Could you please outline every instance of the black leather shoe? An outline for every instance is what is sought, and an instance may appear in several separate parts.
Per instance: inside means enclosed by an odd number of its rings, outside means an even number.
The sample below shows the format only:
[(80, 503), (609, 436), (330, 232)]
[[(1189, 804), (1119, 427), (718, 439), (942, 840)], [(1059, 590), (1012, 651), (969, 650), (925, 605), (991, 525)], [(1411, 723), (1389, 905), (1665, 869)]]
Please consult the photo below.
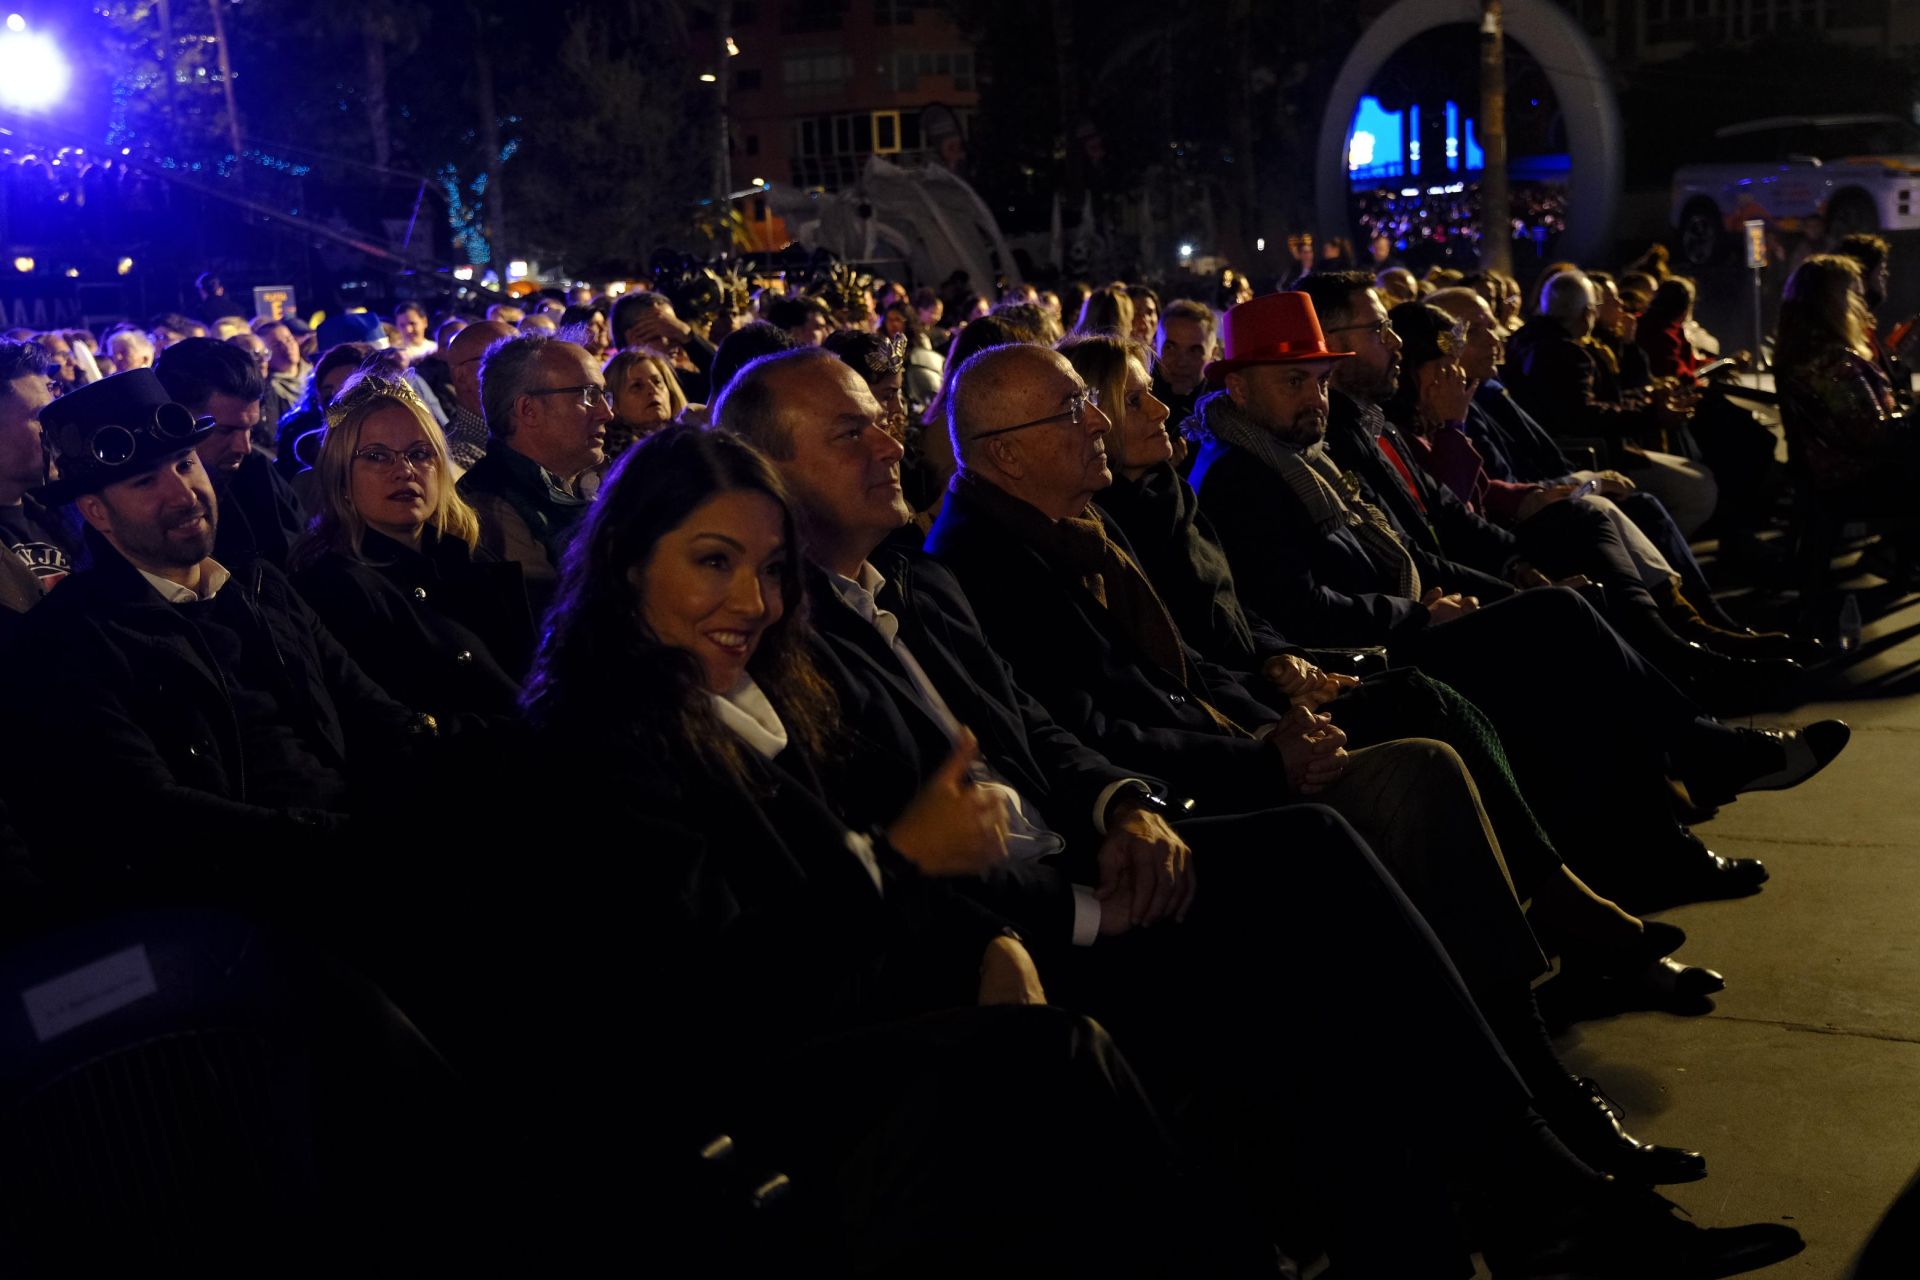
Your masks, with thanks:
[(1569, 1080), (1569, 1087), (1559, 1098), (1538, 1098), (1534, 1104), (1553, 1131), (1577, 1157), (1596, 1170), (1644, 1185), (1695, 1182), (1707, 1175), (1705, 1156), (1693, 1151), (1641, 1142), (1623, 1128), (1621, 1111), (1592, 1079), (1582, 1077)]
[(1778, 746), (1782, 762), (1779, 768), (1751, 778), (1737, 787), (1737, 792), (1784, 790), (1798, 785), (1816, 774), (1841, 753), (1850, 740), (1850, 727), (1843, 721), (1833, 719), (1820, 721), (1799, 730), (1744, 730), (1740, 731), (1768, 739)]
[(1622, 1280), (1713, 1280), (1766, 1267), (1801, 1252), (1805, 1245), (1797, 1230), (1779, 1223), (1758, 1223), (1726, 1228), (1702, 1228), (1689, 1221), (1677, 1206), (1654, 1193), (1610, 1183), (1588, 1202), (1561, 1214), (1557, 1222), (1541, 1224), (1531, 1244), (1513, 1248), (1514, 1242), (1489, 1243), (1486, 1255), (1495, 1280)]
[(1725, 988), (1725, 979), (1716, 971), (1666, 956), (1631, 973), (1604, 973), (1581, 969), (1568, 960), (1559, 976), (1536, 992), (1540, 1007), (1551, 1029), (1561, 1029), (1582, 1021), (1613, 1016), (1630, 1011), (1658, 1011), (1680, 1016), (1698, 1016), (1712, 1012), (1715, 1007), (1710, 997)]
[(1644, 853), (1624, 882), (1604, 881), (1601, 888), (1624, 907), (1640, 914), (1688, 903), (1752, 896), (1770, 877), (1762, 860), (1751, 858), (1728, 858), (1711, 851), (1694, 833), (1678, 827), (1672, 835)]

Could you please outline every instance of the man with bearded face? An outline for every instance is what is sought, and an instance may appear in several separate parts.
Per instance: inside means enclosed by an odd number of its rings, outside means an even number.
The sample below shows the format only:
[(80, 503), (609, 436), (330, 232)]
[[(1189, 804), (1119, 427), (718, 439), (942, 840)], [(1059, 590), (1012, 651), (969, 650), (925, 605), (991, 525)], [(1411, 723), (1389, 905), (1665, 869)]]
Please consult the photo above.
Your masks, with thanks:
[[(20, 627), (16, 670), (33, 674), (12, 689), (18, 729), (9, 748), (33, 753), (7, 771), (25, 825), (56, 823), (37, 843), (49, 877), (159, 886), (212, 885), (247, 896), (300, 887), (345, 825), (353, 775), (433, 725), (392, 701), (361, 672), (277, 570), (261, 560), (232, 571), (213, 556), (220, 510), (200, 449), (220, 428), (196, 422), (150, 370), (135, 370), (82, 388), (42, 412), (61, 478), (37, 493), (48, 504), (72, 503), (83, 521), (92, 563), (28, 615)], [(58, 771), (33, 766), (50, 759), (70, 762)]]

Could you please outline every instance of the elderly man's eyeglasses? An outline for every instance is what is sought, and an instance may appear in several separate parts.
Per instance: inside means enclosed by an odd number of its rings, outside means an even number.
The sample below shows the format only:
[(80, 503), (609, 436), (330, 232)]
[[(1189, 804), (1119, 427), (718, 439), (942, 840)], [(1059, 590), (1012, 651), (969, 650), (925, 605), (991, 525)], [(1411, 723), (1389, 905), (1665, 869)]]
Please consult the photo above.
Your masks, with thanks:
[(583, 410), (591, 411), (598, 407), (604, 407), (611, 412), (613, 405), (612, 393), (606, 387), (590, 385), (534, 389), (523, 393), (532, 396), (572, 395), (577, 397), (576, 406)]
[(409, 469), (416, 472), (425, 472), (434, 468), (438, 461), (438, 455), (431, 445), (425, 442), (419, 442), (399, 452), (380, 445), (367, 446), (355, 451), (352, 457), (378, 470), (390, 470), (403, 461)]
[(1080, 425), (1084, 420), (1087, 407), (1098, 408), (1100, 396), (1097, 388), (1088, 387), (1080, 390), (1067, 399), (1065, 408), (1058, 412), (1026, 422), (977, 434), (972, 439), (983, 440), (1021, 430), (1034, 426), (1068, 419), (1073, 425)]

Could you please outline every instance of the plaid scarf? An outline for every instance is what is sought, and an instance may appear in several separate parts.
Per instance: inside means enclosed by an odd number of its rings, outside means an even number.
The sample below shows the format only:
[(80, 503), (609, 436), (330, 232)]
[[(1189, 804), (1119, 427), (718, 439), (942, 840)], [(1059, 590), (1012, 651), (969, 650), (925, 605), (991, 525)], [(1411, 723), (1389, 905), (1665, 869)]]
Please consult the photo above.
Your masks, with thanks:
[(1247, 451), (1280, 476), (1305, 509), (1318, 534), (1324, 536), (1343, 526), (1352, 531), (1394, 596), (1417, 600), (1422, 592), (1419, 573), (1414, 560), (1394, 532), (1385, 514), (1359, 497), (1359, 481), (1339, 469), (1320, 443), (1306, 450), (1294, 449), (1254, 422), (1233, 403), (1228, 392), (1221, 390), (1205, 396), (1195, 410), (1205, 432), (1223, 443)]

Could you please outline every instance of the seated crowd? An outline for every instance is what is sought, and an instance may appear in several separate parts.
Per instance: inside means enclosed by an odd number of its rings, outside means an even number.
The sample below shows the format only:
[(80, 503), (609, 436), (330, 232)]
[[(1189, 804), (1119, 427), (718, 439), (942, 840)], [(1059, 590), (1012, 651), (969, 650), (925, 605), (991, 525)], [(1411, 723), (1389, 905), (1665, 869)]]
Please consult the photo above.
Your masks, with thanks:
[[(1725, 979), (1676, 957), (1685, 933), (1642, 913), (1760, 890), (1763, 864), (1714, 852), (1689, 827), (1744, 793), (1799, 785), (1843, 751), (1844, 723), (1758, 731), (1719, 717), (1788, 686), (1815, 645), (1728, 617), (1689, 541), (1710, 526), (1728, 547), (1755, 533), (1773, 499), (1772, 435), (1699, 378), (1689, 285), (1669, 278), (1629, 310), (1625, 283), (1559, 263), (1525, 319), (1499, 276), (1429, 282), (1323, 269), (1224, 309), (1127, 284), (986, 300), (831, 276), (817, 289), (679, 313), (665, 292), (531, 300), (473, 315), (246, 322), (203, 277), (203, 317), (0, 343), (0, 630), (15, 676), (4, 833), (16, 936), (35, 931), (32, 908), (218, 901), (307, 940), (376, 982), (436, 1049), (499, 1141), (436, 1167), (471, 1196), (425, 1220), (481, 1251), (626, 1248), (644, 1259), (865, 1276), (1024, 1272), (1279, 1276), (1325, 1252), (1342, 1278), (1465, 1275), (1477, 1250), (1496, 1276), (1727, 1276), (1796, 1252), (1790, 1226), (1695, 1226), (1649, 1188), (1707, 1177), (1705, 1154), (1637, 1139), (1604, 1089), (1560, 1061), (1535, 989), (1542, 976), (1649, 1008), (1694, 1008)], [(1856, 257), (1812, 256), (1790, 283), (1779, 356), (1796, 459), (1834, 501), (1879, 510), (1912, 459)], [(745, 1215), (712, 1156), (777, 1173)]]

